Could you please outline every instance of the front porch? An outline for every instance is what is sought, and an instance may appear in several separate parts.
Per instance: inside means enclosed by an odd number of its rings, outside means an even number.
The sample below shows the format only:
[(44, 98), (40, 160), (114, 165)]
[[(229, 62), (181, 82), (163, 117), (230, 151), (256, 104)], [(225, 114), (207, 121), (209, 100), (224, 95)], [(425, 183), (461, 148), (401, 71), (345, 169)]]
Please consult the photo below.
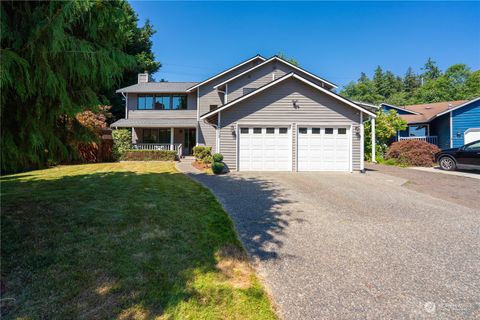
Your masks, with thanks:
[(196, 144), (196, 128), (132, 128), (132, 139), (133, 149), (138, 150), (172, 150), (177, 151), (179, 157), (184, 157), (192, 154), (193, 148)]
[(399, 141), (406, 140), (412, 140), (423, 141), (427, 142), (431, 144), (438, 145), (438, 137), (436, 136), (417, 136), (401, 137), (401, 135), (398, 139)]
[(436, 127), (430, 125), (430, 123), (415, 123), (413, 124), (409, 124), (407, 129), (402, 131), (398, 132), (397, 141), (411, 140), (424, 141), (428, 143), (433, 144), (438, 146), (439, 141), (437, 133)]

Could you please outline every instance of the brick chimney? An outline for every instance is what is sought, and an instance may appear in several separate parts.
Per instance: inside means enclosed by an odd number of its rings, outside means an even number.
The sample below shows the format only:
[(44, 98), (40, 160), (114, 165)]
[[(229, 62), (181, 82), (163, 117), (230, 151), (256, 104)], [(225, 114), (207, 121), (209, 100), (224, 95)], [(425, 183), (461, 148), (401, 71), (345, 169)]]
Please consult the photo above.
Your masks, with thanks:
[(146, 83), (151, 81), (150, 75), (149, 75), (148, 71), (143, 72), (145, 73), (139, 73), (138, 76), (138, 83)]

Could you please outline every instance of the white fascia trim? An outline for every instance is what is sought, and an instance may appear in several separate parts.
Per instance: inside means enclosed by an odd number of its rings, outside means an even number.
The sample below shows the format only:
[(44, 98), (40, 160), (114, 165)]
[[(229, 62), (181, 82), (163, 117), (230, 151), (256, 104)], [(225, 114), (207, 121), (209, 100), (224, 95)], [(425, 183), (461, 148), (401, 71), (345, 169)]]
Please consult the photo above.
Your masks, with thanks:
[(399, 107), (385, 103), (381, 103), (380, 106), (386, 106), (399, 110), (407, 112), (413, 114), (418, 115), (421, 113), (414, 112), (414, 111)]
[[(360, 117), (360, 132), (361, 136), (360, 147), (360, 157), (361, 155), (360, 162), (360, 170), (363, 171), (365, 167), (364, 166), (364, 160), (365, 156), (364, 151), (364, 135), (365, 131), (364, 130), (363, 115), (361, 112)], [(351, 134), (353, 138), (353, 131)], [(352, 162), (354, 160), (352, 159), (351, 159)], [(353, 154), (352, 157), (353, 158)]]
[(221, 76), (227, 73), (252, 61), (256, 59), (260, 59), (264, 61), (266, 60), (265, 58), (260, 55), (257, 55), (245, 61), (230, 68), (229, 69), (214, 76), (209, 78), (202, 82), (194, 86), (187, 89), (186, 92), (190, 92), (194, 89), (199, 87), (204, 84)]
[(450, 123), (450, 148), (453, 148), (453, 127), (452, 112), (450, 112), (449, 125)]
[(251, 68), (243, 72), (228, 79), (221, 83), (214, 86), (215, 89), (226, 84), (231, 81), (240, 77), (248, 73), (249, 72), (254, 70), (274, 60), (276, 60), (285, 64), (293, 68), (298, 71), (302, 72), (316, 79), (333, 87), (333, 88), (337, 88), (338, 87), (334, 84), (329, 82), (313, 74), (290, 63), (276, 56), (273, 57), (268, 59), (254, 67)]
[(449, 112), (451, 112), (457, 109), (461, 108), (477, 101), (480, 100), (480, 97), (479, 97), (472, 100), (468, 101), (465, 103), (455, 107), (447, 110), (443, 112), (436, 115), (436, 117), (442, 116), (443, 115)]
[(283, 77), (271, 82), (270, 83), (235, 100), (230, 103), (228, 103), (211, 113), (204, 114), (200, 119), (204, 119), (233, 105), (244, 100), (277, 84), (293, 77), (335, 98), (336, 99), (341, 101), (356, 109), (373, 117), (376, 117), (376, 115), (364, 109), (344, 98), (336, 94), (332, 93), (332, 92), (317, 85), (308, 80), (304, 79), (303, 77), (299, 76), (294, 73), (289, 74), (284, 76)]

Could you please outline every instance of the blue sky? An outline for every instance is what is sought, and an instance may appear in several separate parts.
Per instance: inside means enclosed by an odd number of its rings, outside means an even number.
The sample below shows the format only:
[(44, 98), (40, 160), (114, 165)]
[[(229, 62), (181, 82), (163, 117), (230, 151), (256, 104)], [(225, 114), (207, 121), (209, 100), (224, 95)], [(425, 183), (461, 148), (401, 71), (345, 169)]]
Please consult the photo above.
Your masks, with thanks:
[(418, 72), (429, 56), (443, 69), (455, 63), (465, 63), (475, 70), (480, 69), (480, 2), (268, 2), (173, 2), (131, 1), (132, 6), (138, 14), (141, 22), (149, 18), (157, 32), (153, 38), (155, 56), (164, 65), (155, 76), (157, 80), (163, 78), (168, 81), (200, 81), (258, 53), (266, 57), (282, 52), (298, 60), (302, 67), (341, 86), (357, 79), (362, 71), (371, 76), (377, 65), (402, 76), (410, 65)]

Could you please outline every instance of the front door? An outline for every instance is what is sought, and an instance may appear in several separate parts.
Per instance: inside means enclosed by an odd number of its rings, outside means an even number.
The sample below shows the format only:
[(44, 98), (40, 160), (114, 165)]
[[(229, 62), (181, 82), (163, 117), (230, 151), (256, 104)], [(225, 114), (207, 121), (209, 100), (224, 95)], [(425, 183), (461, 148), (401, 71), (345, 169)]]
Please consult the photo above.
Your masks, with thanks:
[(193, 129), (184, 129), (184, 133), (183, 154), (186, 155), (192, 155), (193, 153), (193, 148), (196, 144), (196, 129), (192, 128)]

